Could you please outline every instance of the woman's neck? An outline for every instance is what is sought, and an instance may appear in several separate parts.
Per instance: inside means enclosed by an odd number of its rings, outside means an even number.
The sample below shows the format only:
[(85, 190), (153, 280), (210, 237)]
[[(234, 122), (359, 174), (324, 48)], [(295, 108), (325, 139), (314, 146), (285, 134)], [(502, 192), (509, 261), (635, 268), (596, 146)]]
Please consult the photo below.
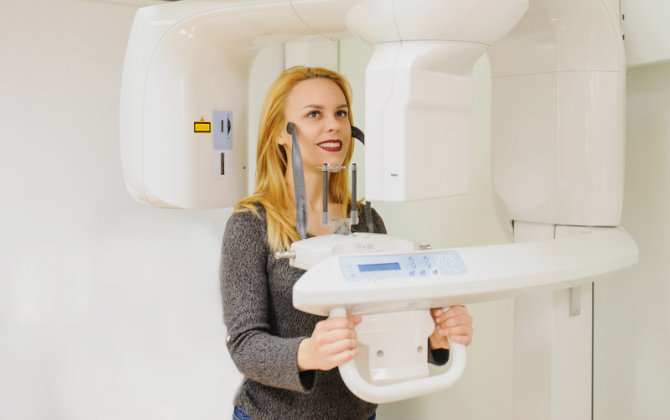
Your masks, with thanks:
[[(306, 199), (308, 208), (308, 215), (309, 233), (317, 236), (329, 233), (327, 225), (321, 225), (323, 206), (323, 176), (321, 171), (316, 170), (312, 170), (305, 168), (304, 175)], [(346, 216), (344, 206), (340, 203), (334, 203), (329, 198), (328, 208), (329, 218), (342, 218)], [(294, 184), (292, 168), (289, 167), (286, 172), (285, 179), (287, 187), (294, 191)], [(330, 182), (331, 174), (327, 174)]]
[[(323, 190), (323, 181), (322, 172), (306, 168), (304, 170), (304, 178), (306, 198), (309, 210), (322, 211), (322, 203), (324, 191)], [(295, 191), (293, 172), (290, 166), (287, 169), (285, 176), (285, 180), (286, 184), (291, 191)]]

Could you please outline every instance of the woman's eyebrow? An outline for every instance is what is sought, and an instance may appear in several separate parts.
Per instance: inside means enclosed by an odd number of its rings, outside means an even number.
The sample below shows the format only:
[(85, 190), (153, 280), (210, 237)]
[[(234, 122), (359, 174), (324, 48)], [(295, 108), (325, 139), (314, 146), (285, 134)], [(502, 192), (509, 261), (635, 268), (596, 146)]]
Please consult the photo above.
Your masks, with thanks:
[[(323, 109), (326, 107), (322, 105), (311, 104), (303, 106), (303, 109), (308, 108)], [(336, 109), (348, 109), (348, 106), (345, 104), (344, 104), (337, 106)]]

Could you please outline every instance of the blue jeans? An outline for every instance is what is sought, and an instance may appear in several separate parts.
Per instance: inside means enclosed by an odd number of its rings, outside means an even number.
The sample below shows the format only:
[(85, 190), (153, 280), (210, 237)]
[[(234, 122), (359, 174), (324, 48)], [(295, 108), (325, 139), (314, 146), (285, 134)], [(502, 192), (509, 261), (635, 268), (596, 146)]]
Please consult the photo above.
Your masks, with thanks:
[(242, 407), (235, 406), (234, 409), (232, 419), (235, 420), (252, 420), (244, 410)]
[[(232, 420), (252, 420), (242, 407), (235, 406), (234, 409)], [(375, 413), (367, 420), (375, 420), (376, 418), (376, 413)]]

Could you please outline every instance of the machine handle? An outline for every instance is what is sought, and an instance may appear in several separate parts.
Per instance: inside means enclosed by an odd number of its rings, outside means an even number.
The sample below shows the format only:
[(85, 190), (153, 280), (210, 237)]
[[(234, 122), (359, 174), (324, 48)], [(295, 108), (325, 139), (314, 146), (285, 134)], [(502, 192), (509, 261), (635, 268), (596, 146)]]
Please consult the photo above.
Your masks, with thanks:
[[(412, 398), (447, 388), (453, 385), (461, 376), (464, 371), (466, 362), (466, 346), (461, 344), (454, 343), (450, 344), (450, 356), (451, 366), (441, 374), (419, 379), (414, 379), (392, 384), (382, 385), (374, 385), (363, 379), (356, 365), (355, 360), (351, 360), (339, 366), (340, 375), (350, 391), (363, 400), (378, 404)], [(330, 317), (346, 317), (346, 310), (342, 308), (337, 308), (330, 311)]]

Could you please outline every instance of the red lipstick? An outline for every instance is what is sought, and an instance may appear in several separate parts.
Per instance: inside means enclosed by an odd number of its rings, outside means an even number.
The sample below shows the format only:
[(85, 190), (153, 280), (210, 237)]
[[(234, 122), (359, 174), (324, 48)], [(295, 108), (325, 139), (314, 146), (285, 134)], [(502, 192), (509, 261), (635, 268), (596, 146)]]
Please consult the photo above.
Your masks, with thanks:
[(338, 139), (328, 139), (330, 140), (323, 141), (317, 144), (320, 147), (324, 150), (331, 152), (338, 152), (342, 150), (342, 141)]

